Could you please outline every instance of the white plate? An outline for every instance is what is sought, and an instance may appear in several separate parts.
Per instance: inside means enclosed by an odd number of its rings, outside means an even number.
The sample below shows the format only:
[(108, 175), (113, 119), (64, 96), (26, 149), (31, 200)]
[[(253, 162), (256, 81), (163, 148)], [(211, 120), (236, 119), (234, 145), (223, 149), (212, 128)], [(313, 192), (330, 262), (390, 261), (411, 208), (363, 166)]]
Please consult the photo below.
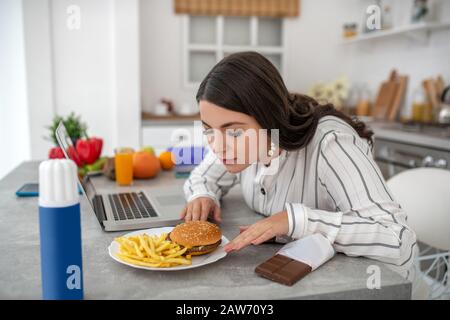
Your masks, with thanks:
[[(197, 256), (192, 256), (192, 265), (161, 268), (147, 267), (143, 266), (139, 266), (123, 261), (116, 257), (116, 254), (119, 253), (119, 243), (113, 240), (108, 249), (109, 254), (112, 258), (118, 262), (135, 268), (148, 270), (161, 271), (174, 271), (190, 269), (198, 267), (212, 263), (217, 261), (225, 257), (226, 253), (223, 248), (229, 241), (227, 238), (222, 235), (222, 241), (218, 248), (214, 251), (208, 254)], [(124, 235), (124, 237), (134, 236), (142, 234), (155, 235), (159, 235), (163, 233), (168, 233), (175, 227), (163, 227), (159, 228), (154, 228), (145, 230), (141, 230), (129, 233)]]

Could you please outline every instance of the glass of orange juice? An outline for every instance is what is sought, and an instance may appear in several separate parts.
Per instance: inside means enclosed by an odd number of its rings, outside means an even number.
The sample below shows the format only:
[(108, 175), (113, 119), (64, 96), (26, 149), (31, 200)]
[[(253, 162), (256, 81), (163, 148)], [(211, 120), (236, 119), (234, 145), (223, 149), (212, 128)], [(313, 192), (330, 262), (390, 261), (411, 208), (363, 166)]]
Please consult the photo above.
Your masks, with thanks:
[(121, 148), (115, 150), (115, 166), (116, 184), (125, 186), (133, 184), (133, 150), (129, 148)]

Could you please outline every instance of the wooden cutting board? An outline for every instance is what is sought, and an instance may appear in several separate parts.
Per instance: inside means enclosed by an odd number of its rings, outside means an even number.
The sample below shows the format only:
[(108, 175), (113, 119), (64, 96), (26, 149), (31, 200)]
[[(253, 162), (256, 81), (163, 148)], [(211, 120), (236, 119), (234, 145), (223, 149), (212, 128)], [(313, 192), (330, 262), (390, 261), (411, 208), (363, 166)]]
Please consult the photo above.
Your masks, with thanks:
[(379, 90), (374, 106), (373, 113), (374, 118), (379, 119), (385, 119), (387, 116), (392, 105), (397, 91), (400, 84), (396, 81), (397, 75), (394, 69), (391, 73), (389, 80), (382, 83)]
[(424, 79), (422, 83), (428, 99), (433, 109), (438, 108), (440, 103), (439, 102), (438, 91), (435, 85), (435, 83), (433, 79)]
[(393, 101), (391, 106), (387, 117), (389, 121), (394, 121), (396, 120), (401, 106), (405, 95), (408, 80), (408, 76), (399, 76), (398, 79), (398, 86), (394, 96)]
[(445, 84), (442, 76), (440, 75), (438, 75), (438, 76), (435, 83), (437, 84), (436, 85), (437, 94), (440, 101), (442, 94), (445, 87)]

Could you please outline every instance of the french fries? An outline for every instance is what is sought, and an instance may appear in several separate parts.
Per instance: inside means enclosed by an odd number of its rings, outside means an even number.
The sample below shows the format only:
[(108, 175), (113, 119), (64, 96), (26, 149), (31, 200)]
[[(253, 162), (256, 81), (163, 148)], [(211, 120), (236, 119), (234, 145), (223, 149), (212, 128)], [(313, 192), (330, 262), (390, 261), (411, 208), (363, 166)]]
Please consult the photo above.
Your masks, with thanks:
[(187, 249), (180, 246), (167, 239), (167, 234), (165, 233), (158, 236), (154, 235), (152, 236), (145, 234), (135, 236), (115, 238), (115, 241), (119, 243), (119, 253), (115, 255), (123, 261), (129, 263), (140, 266), (159, 268), (165, 268), (183, 265), (191, 265), (192, 263), (190, 255), (185, 255)]

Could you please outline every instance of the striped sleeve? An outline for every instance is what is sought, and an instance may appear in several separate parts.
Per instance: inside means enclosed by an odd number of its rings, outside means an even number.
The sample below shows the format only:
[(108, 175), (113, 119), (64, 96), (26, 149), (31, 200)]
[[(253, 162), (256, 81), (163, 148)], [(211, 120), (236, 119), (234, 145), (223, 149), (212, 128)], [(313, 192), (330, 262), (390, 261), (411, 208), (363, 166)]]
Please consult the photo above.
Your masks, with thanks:
[(380, 172), (372, 157), (368, 156), (360, 146), (353, 134), (331, 131), (327, 133), (317, 151), (317, 173), (316, 204), (318, 200), (317, 193), (325, 194), (329, 203), (336, 208), (335, 212), (309, 208), (299, 203), (286, 203), (289, 222), (289, 235), (295, 238), (300, 238), (313, 233), (321, 233), (331, 241), (336, 251), (352, 256), (363, 256), (400, 266), (411, 263), (416, 241), (415, 233), (406, 224), (406, 215), (404, 211), (392, 197)]
[(220, 207), (220, 200), (234, 185), (238, 183), (238, 175), (228, 172), (222, 162), (216, 156), (213, 152), (209, 151), (201, 163), (197, 167), (192, 170), (190, 175), (184, 185), (184, 191), (186, 200), (189, 202), (199, 197), (211, 197)]

